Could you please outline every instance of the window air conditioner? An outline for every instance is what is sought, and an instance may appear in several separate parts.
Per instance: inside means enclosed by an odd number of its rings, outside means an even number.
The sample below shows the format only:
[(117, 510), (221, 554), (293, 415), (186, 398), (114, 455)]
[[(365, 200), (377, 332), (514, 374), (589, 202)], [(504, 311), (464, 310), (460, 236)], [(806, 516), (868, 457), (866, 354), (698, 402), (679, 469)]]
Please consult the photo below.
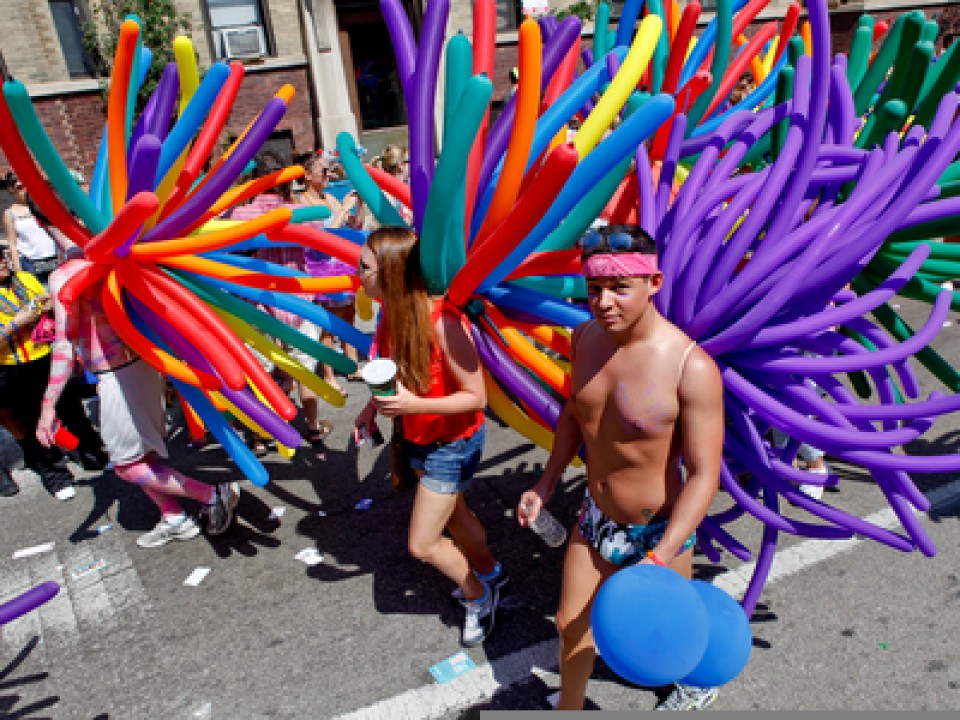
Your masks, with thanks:
[(225, 28), (220, 31), (223, 43), (224, 57), (228, 59), (240, 59), (259, 58), (266, 55), (266, 44), (262, 26), (255, 25), (241, 27)]

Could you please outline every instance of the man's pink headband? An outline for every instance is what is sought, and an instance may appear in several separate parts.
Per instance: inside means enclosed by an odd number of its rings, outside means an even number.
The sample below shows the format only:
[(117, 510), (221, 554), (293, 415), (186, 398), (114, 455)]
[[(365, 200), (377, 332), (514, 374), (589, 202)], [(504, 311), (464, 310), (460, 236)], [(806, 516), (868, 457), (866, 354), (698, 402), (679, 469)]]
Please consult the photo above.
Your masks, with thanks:
[(632, 277), (657, 274), (658, 270), (656, 255), (626, 252), (618, 253), (600, 253), (591, 255), (582, 261), (582, 272), (585, 277)]

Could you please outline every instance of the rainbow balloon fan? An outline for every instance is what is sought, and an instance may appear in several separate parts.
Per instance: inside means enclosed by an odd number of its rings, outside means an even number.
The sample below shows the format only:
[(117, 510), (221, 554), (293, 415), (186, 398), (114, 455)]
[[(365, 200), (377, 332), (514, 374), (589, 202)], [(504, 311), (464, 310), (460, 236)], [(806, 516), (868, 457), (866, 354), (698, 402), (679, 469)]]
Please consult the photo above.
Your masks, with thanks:
[(302, 176), (304, 170), (296, 165), (236, 186), (237, 179), (288, 109), (294, 88), (284, 85), (206, 174), (201, 174), (236, 100), (245, 71), (240, 63), (215, 63), (200, 81), (193, 48), (185, 36), (174, 40), (176, 62), (168, 65), (135, 124), (132, 104), (150, 59), (150, 51), (140, 45), (140, 22), (133, 16), (122, 24), (112, 73), (105, 131), (88, 195), (77, 185), (40, 123), (23, 84), (6, 81), (0, 101), (0, 146), (38, 206), (62, 232), (84, 250), (84, 267), (61, 289), (60, 298), (68, 308), (82, 296), (99, 299), (108, 319), (122, 340), (148, 363), (171, 378), (184, 401), (185, 416), (194, 432), (209, 429), (252, 481), (261, 486), (269, 480), (266, 470), (231, 428), (226, 412), (260, 435), (274, 438), (291, 453), (302, 442), (298, 431), (289, 424), (297, 409), (250, 352), (252, 347), (336, 406), (345, 399), (265, 336), (269, 335), (347, 373), (356, 370), (355, 364), (272, 317), (256, 304), (275, 307), (304, 317), (366, 351), (370, 339), (296, 293), (326, 293), (357, 289), (353, 276), (319, 278), (230, 252), (284, 244), (314, 249), (356, 263), (359, 246), (331, 233), (290, 223), (322, 219), (326, 208), (277, 209), (242, 223), (217, 220), (224, 211), (264, 191)]
[[(628, 0), (613, 31), (606, 4), (598, 9), (592, 49), (580, 48), (580, 23), (576, 18), (525, 20), (519, 31), (519, 87), (495, 123), (488, 125), (494, 38), (494, 1), (476, 1), (472, 42), (460, 34), (446, 41), (443, 126), (434, 128), (434, 99), (449, 2), (429, 2), (417, 44), (399, 0), (382, 0), (410, 118), (410, 185), (405, 185), (356, 159), (347, 134), (337, 140), (349, 177), (382, 223), (402, 224), (395, 202), (409, 206), (422, 242), (422, 266), (432, 291), (467, 309), (485, 368), (491, 409), (528, 438), (548, 448), (568, 386), (569, 329), (590, 317), (576, 301), (585, 295), (574, 243), (599, 215), (611, 222), (637, 222), (656, 239), (666, 286), (656, 299), (661, 312), (712, 354), (724, 376), (727, 423), (722, 483), (731, 507), (708, 517), (698, 531), (700, 548), (716, 562), (722, 549), (756, 563), (742, 603), (751, 612), (768, 575), (780, 533), (833, 540), (860, 534), (903, 551), (936, 552), (913, 512), (930, 506), (908, 474), (960, 470), (960, 455), (906, 455), (901, 448), (922, 435), (940, 415), (960, 409), (960, 395), (920, 397), (910, 357), (926, 351), (950, 310), (950, 293), (935, 295), (929, 320), (915, 335), (895, 323), (885, 302), (931, 272), (960, 276), (960, 268), (926, 264), (957, 253), (931, 251), (930, 228), (958, 227), (960, 206), (952, 196), (960, 134), (954, 86), (960, 78), (960, 54), (954, 46), (930, 65), (935, 26), (911, 13), (890, 25), (861, 20), (850, 54), (832, 56), (825, 0), (807, 2), (808, 22), (799, 23), (800, 3), (792, 3), (782, 21), (768, 21), (749, 39), (741, 35), (768, 1), (718, 0), (716, 15), (693, 44), (700, 4), (652, 1), (639, 24), (641, 0)], [(840, 477), (802, 472), (793, 463), (803, 444), (868, 471), (903, 525), (903, 533), (885, 529), (800, 492), (798, 484), (836, 485)], [(757, 555), (732, 535), (731, 523), (748, 514), (766, 526)], [(780, 511), (785, 499), (810, 516), (797, 521)], [(738, 99), (731, 96), (746, 72), (753, 86)], [(583, 120), (572, 142), (566, 142), (567, 122)], [(883, 47), (871, 57), (872, 44), (882, 37)], [(897, 330), (892, 336), (870, 314)], [(444, 139), (436, 160), (435, 135)]]

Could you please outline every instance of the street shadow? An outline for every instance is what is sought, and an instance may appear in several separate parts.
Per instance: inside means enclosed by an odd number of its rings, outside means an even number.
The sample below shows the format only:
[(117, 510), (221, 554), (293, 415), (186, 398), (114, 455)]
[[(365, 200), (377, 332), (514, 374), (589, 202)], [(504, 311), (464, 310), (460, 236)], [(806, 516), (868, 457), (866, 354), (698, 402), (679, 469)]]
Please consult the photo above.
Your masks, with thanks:
[(60, 702), (60, 696), (52, 695), (25, 705), (23, 695), (9, 690), (43, 682), (49, 678), (49, 673), (43, 672), (29, 675), (17, 676), (16, 672), (23, 664), (39, 644), (39, 636), (33, 636), (11, 661), (0, 670), (0, 718), (7, 720), (12, 720), (29, 717), (38, 720), (43, 717), (54, 717), (37, 715), (37, 713), (51, 708)]

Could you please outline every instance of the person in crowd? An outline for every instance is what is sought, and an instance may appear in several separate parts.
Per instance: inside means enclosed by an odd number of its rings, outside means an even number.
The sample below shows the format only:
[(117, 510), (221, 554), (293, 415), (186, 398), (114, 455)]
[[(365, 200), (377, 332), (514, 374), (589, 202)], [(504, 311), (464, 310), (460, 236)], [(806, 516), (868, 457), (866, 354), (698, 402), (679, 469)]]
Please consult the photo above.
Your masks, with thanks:
[[(395, 144), (388, 144), (379, 155), (372, 160), (372, 164), (405, 183), (409, 183), (409, 154), (407, 149)], [(412, 211), (396, 199), (387, 195), (390, 201), (398, 211), (403, 219), (408, 225), (412, 226), (414, 220)]]
[[(319, 401), (315, 392), (302, 383), (295, 383), (303, 411), (306, 428), (305, 440), (322, 455), (324, 451), (325, 439), (332, 429), (331, 422), (319, 418)], [(294, 207), (296, 203), (289, 184), (283, 184), (257, 196), (248, 204), (235, 208), (230, 215), (231, 220), (244, 220), (253, 218), (278, 207)], [(303, 272), (308, 272), (305, 250), (301, 247), (270, 247), (258, 249), (254, 254), (256, 258)], [(286, 324), (315, 340), (321, 337), (320, 328), (313, 323), (294, 314), (271, 306), (263, 306), (262, 309)], [(263, 177), (284, 168), (283, 161), (275, 154), (268, 151), (258, 155), (253, 178)], [(297, 348), (288, 348), (290, 355), (312, 372), (316, 366), (316, 359)], [(255, 436), (250, 443), (255, 455), (262, 456), (267, 453), (267, 446), (261, 438)], [(311, 302), (317, 302), (325, 296), (307, 294), (300, 297)], [(281, 383), (293, 385), (292, 378), (280, 377)], [(335, 389), (339, 389), (339, 384), (334, 384)]]
[(77, 352), (89, 370), (98, 376), (98, 392), (100, 403), (100, 431), (116, 473), (122, 480), (140, 486), (159, 509), (161, 518), (153, 529), (137, 538), (137, 544), (144, 548), (159, 547), (173, 540), (189, 540), (200, 534), (200, 527), (182, 508), (177, 497), (188, 497), (201, 503), (201, 516), (206, 518), (206, 533), (211, 536), (223, 534), (231, 526), (239, 496), (239, 483), (229, 482), (212, 485), (202, 483), (161, 463), (160, 459), (167, 456), (165, 440), (166, 423), (164, 403), (165, 387), (163, 376), (135, 354), (120, 338), (108, 322), (98, 298), (83, 295), (74, 306), (66, 307), (60, 299), (60, 289), (87, 265), (76, 253), (51, 275), (50, 286), (56, 324), (56, 331), (49, 377), (36, 427), (36, 438), (46, 448), (52, 447), (59, 422), (57, 417), (58, 403), (69, 380)]
[(4, 187), (15, 198), (4, 214), (4, 224), (13, 272), (25, 271), (35, 276), (45, 287), (49, 276), (59, 263), (57, 245), (53, 236), (44, 229), (31, 209), (26, 189), (13, 172), (8, 172), (4, 179)]
[[(711, 357), (659, 313), (652, 299), (662, 285), (654, 242), (641, 228), (630, 225), (609, 225), (586, 234), (580, 244), (592, 319), (576, 328), (572, 338), (572, 390), (556, 429), (553, 449), (539, 481), (519, 498), (518, 521), (523, 527), (533, 521), (554, 492), (564, 469), (585, 444), (587, 467), (587, 490), (565, 557), (557, 621), (561, 642), (559, 710), (582, 710), (596, 652), (589, 622), (593, 599), (601, 584), (621, 567), (637, 563), (652, 563), (669, 567), (687, 578), (691, 577), (695, 533), (718, 489), (724, 425), (721, 375)], [(706, 707), (716, 696), (716, 689), (678, 685), (657, 709), (691, 710)], [(681, 458), (687, 479), (681, 479)]]
[[(305, 164), (305, 189), (298, 199), (304, 205), (328, 207), (332, 216), (323, 223), (326, 228), (338, 228), (354, 224), (352, 212), (359, 207), (359, 195), (354, 191), (348, 192), (340, 201), (327, 190), (331, 169), (322, 151), (314, 154)], [(351, 325), (356, 321), (355, 292), (342, 292), (317, 296), (317, 301), (332, 314)], [(311, 250), (306, 253), (307, 268), (312, 275), (319, 276), (355, 275), (355, 268), (344, 262)], [(349, 391), (339, 383), (332, 367), (324, 363), (322, 371), (322, 378), (337, 391), (345, 394)], [(355, 348), (344, 343), (344, 354), (349, 359), (359, 364), (359, 356)], [(334, 347), (335, 337), (330, 333), (323, 330), (320, 341), (329, 347)], [(359, 372), (353, 372), (347, 379), (353, 381), (360, 381)]]
[[(0, 252), (0, 423), (17, 441), (23, 453), (25, 466), (37, 473), (44, 487), (59, 500), (69, 500), (75, 496), (74, 479), (62, 451), (56, 447), (44, 448), (32, 434), (40, 415), (41, 403), (51, 367), (51, 333), (53, 321), (49, 314), (51, 300), (37, 278), (25, 271), (13, 272), (10, 251), (4, 248)], [(66, 428), (79, 440), (78, 451), (83, 467), (88, 470), (102, 469), (107, 463), (100, 436), (93, 427), (83, 405), (78, 381), (72, 378), (58, 404), (58, 409)], [(0, 495), (12, 495), (19, 491), (8, 469), (0, 467)]]
[(467, 648), (482, 643), (493, 629), (499, 591), (508, 577), (491, 553), (483, 525), (466, 504), (464, 494), (477, 470), (484, 446), (486, 396), (479, 357), (464, 318), (441, 298), (428, 296), (421, 269), (419, 238), (408, 228), (385, 227), (371, 233), (360, 255), (358, 273), (365, 292), (383, 303), (383, 317), (375, 342), (375, 353), (393, 359), (399, 369), (394, 396), (372, 398), (356, 418), (355, 438), (374, 431), (377, 412), (394, 420), (394, 484), (401, 487), (417, 484), (408, 535), (408, 548), (412, 556), (429, 564), (458, 585), (466, 611), (461, 641)]

